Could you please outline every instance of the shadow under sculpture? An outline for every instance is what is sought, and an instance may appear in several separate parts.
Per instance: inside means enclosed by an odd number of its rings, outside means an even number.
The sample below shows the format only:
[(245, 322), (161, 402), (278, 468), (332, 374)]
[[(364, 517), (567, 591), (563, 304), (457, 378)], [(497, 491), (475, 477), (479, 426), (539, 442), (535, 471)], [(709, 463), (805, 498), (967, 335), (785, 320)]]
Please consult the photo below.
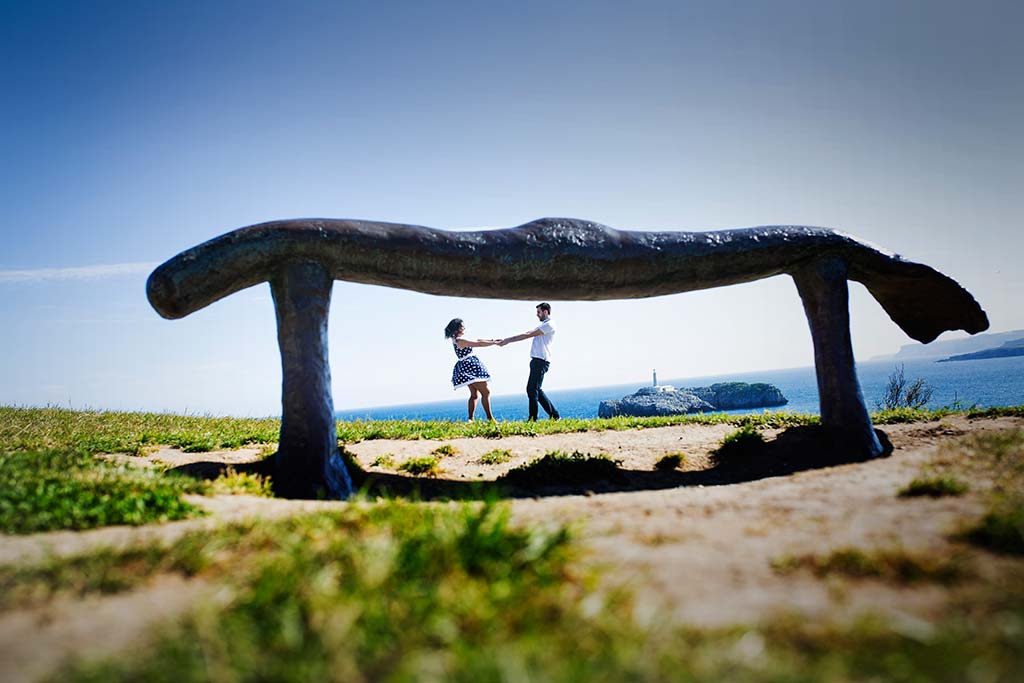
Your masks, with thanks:
[(867, 457), (883, 454), (856, 377), (850, 334), (847, 280), (862, 282), (902, 331), (925, 344), (947, 330), (961, 329), (973, 334), (988, 328), (988, 317), (968, 291), (931, 267), (905, 260), (836, 230), (799, 226), (771, 226), (711, 232), (655, 232), (621, 231), (581, 219), (545, 218), (510, 229), (457, 232), (408, 225), (352, 220), (310, 219), (271, 222), (234, 230), (179, 254), (157, 268), (148, 279), (147, 294), (152, 305), (164, 318), (181, 318), (241, 289), (269, 281), (275, 303), (283, 374), (281, 435), (273, 471), (278, 496), (346, 498), (352, 487), (337, 446), (327, 343), (327, 324), (333, 280), (401, 288), (436, 295), (522, 300), (602, 300), (651, 297), (747, 282), (783, 274), (792, 275), (806, 312), (812, 336), (823, 427), (838, 431)]

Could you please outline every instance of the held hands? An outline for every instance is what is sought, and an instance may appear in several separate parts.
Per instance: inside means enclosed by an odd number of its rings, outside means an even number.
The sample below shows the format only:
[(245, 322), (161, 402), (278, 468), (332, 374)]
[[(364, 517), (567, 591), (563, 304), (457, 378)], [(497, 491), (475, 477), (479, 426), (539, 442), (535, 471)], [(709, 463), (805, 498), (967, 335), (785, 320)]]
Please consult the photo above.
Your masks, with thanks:
[(512, 341), (512, 338), (506, 338), (502, 339), (482, 339), (478, 341), (482, 344), (489, 346), (497, 346), (502, 347), (506, 345)]

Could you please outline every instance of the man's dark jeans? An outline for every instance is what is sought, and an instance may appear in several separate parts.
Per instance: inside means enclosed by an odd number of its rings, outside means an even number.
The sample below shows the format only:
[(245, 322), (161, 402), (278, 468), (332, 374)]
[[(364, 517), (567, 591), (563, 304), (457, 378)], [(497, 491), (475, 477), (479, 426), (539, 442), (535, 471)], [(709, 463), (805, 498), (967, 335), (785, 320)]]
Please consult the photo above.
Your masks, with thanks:
[(529, 420), (536, 420), (538, 416), (538, 403), (552, 419), (559, 419), (559, 413), (542, 390), (543, 379), (550, 366), (550, 362), (537, 358), (531, 358), (530, 365), (530, 373), (526, 389), (529, 402)]

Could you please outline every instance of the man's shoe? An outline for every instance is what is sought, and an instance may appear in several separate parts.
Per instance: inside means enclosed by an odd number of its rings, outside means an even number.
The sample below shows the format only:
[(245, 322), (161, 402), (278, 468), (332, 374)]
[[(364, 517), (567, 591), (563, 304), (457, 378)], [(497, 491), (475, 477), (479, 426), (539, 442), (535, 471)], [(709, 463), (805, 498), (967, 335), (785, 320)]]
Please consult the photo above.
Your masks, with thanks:
[(560, 415), (558, 414), (557, 414), (550, 416), (550, 419), (554, 421), (556, 421), (560, 419)]

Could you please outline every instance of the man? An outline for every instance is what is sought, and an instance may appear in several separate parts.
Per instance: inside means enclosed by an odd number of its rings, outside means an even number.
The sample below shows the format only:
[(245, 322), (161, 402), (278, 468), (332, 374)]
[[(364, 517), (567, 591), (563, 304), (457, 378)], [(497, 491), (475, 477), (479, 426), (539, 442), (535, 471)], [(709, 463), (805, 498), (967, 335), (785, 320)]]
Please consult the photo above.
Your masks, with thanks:
[(555, 326), (550, 317), (551, 307), (548, 303), (541, 303), (536, 306), (536, 314), (540, 324), (531, 331), (501, 340), (499, 346), (532, 338), (530, 369), (530, 373), (526, 389), (529, 403), (529, 421), (538, 420), (538, 403), (553, 421), (561, 417), (542, 389), (543, 378), (550, 366), (550, 346), (555, 333)]

